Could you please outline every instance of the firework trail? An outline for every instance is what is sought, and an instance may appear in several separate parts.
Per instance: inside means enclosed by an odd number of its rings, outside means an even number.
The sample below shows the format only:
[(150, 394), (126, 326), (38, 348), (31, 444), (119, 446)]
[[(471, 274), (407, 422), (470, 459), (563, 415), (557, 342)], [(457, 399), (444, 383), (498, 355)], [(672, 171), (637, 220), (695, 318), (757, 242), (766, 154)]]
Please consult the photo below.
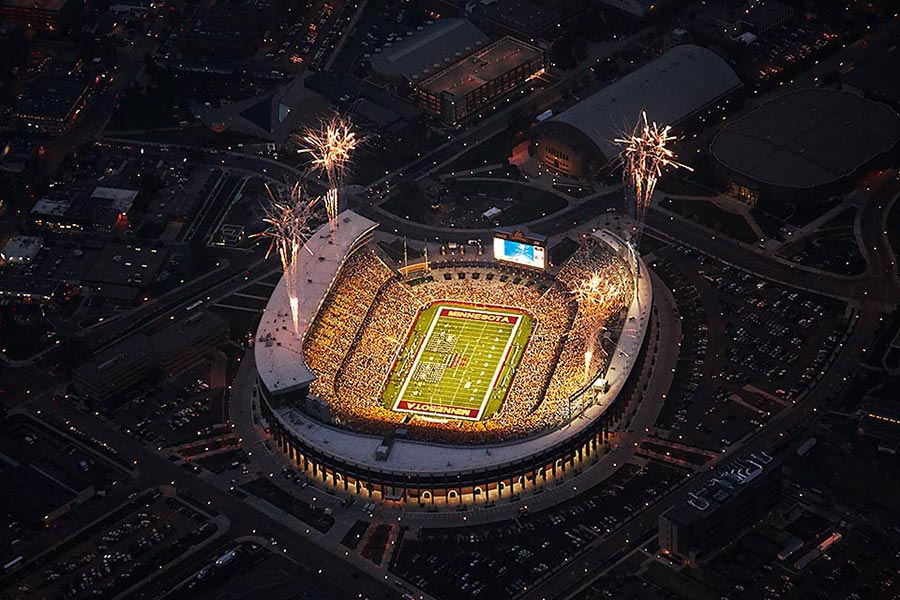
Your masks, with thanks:
[(650, 203), (657, 183), (665, 168), (682, 168), (692, 171), (693, 169), (677, 161), (675, 153), (667, 145), (676, 138), (670, 134), (671, 126), (660, 127), (657, 123), (648, 121), (646, 114), (643, 110), (631, 134), (613, 140), (623, 148), (619, 156), (619, 161), (623, 167), (623, 185), (633, 196), (637, 226), (637, 241), (639, 242), (643, 229), (645, 215)]
[(299, 333), (299, 289), (300, 283), (297, 268), (298, 259), (301, 251), (307, 249), (305, 245), (311, 233), (312, 208), (318, 199), (305, 200), (299, 183), (292, 187), (286, 200), (280, 200), (267, 184), (265, 185), (269, 198), (269, 202), (265, 209), (263, 221), (269, 227), (258, 235), (270, 238), (271, 242), (267, 252), (266, 259), (275, 251), (281, 261), (291, 312), (294, 333)]
[(298, 138), (302, 153), (311, 155), (311, 170), (323, 173), (328, 181), (328, 189), (324, 199), (331, 231), (334, 232), (337, 226), (338, 198), (340, 186), (351, 162), (351, 154), (358, 146), (361, 140), (353, 130), (351, 122), (336, 113), (330, 120), (324, 121), (316, 128), (308, 128)]
[(585, 381), (589, 378), (592, 371), (591, 367), (595, 354), (597, 339), (605, 321), (605, 312), (604, 308), (608, 303), (608, 289), (604, 279), (599, 273), (595, 273), (575, 284), (572, 292), (578, 302), (579, 310), (584, 316), (583, 330), (585, 351), (584, 357)]

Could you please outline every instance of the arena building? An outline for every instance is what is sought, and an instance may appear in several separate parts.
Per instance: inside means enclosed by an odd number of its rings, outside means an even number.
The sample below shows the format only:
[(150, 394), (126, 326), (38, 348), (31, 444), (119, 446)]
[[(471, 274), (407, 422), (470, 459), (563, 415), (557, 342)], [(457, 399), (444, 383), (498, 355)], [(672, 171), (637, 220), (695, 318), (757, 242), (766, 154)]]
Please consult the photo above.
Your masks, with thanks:
[(798, 200), (821, 201), (841, 192), (874, 161), (896, 150), (900, 134), (900, 116), (888, 106), (850, 92), (821, 89), (807, 89), (786, 94), (770, 100), (747, 115), (730, 123), (717, 134), (711, 145), (711, 152), (732, 195), (752, 205), (760, 200), (777, 202)]
[(426, 110), (447, 123), (454, 124), (517, 89), (542, 72), (544, 68), (544, 55), (541, 49), (511, 37), (504, 37), (441, 70), (435, 65), (435, 74), (415, 84), (415, 93), (420, 103)]
[(535, 137), (535, 155), (542, 164), (562, 175), (575, 178), (585, 178), (617, 156), (619, 150), (612, 140), (632, 130), (642, 110), (646, 111), (648, 119), (684, 130), (697, 123), (710, 122), (739, 103), (743, 96), (743, 84), (728, 64), (712, 51), (693, 45), (681, 45), (673, 48), (658, 58), (602, 89), (540, 125)]
[[(254, 351), (264, 422), (281, 451), (314, 481), (325, 488), (380, 500), (427, 505), (456, 505), (495, 501), (559, 480), (598, 460), (607, 450), (607, 436), (625, 412), (632, 369), (642, 353), (653, 298), (646, 267), (638, 268), (626, 243), (607, 231), (596, 232), (569, 260), (550, 273), (498, 263), (487, 253), (470, 260), (431, 264), (403, 276), (381, 259), (371, 241), (377, 223), (345, 210), (333, 236), (325, 226), (312, 236), (296, 270), (301, 281), (299, 328), (294, 333), (284, 281), (278, 283), (266, 307), (257, 332)], [(481, 375), (495, 387), (482, 387), (479, 392), (502, 388), (500, 407), (461, 412), (451, 401), (415, 400), (417, 393), (452, 370), (478, 377), (479, 361), (485, 361)], [(587, 269), (608, 278), (609, 285), (601, 313), (579, 305), (570, 291)], [(423, 313), (436, 304), (454, 306), (438, 311), (421, 342), (414, 337)], [(454, 318), (467, 311), (475, 328), (442, 331), (440, 317)], [(500, 322), (513, 327), (528, 314), (535, 334), (506, 338)], [(413, 401), (404, 406), (388, 392), (397, 373)], [(447, 360), (423, 365), (428, 351), (445, 354)], [(457, 392), (483, 383), (458, 379)], [(491, 344), (496, 344), (501, 360), (490, 364)], [(583, 335), (590, 326), (595, 335)]]

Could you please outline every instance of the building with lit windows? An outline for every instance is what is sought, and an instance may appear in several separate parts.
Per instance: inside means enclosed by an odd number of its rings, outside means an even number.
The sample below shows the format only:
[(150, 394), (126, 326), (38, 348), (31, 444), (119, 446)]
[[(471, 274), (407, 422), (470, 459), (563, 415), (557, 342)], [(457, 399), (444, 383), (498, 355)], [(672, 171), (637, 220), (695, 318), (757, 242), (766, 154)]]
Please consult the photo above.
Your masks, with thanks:
[(0, 7), (0, 21), (21, 24), (27, 29), (43, 31), (60, 31), (68, 27), (72, 20), (82, 8), (83, 4), (81, 0), (2, 0)]
[[(416, 97), (425, 110), (447, 123), (455, 124), (523, 86), (531, 79), (543, 71), (544, 65), (543, 50), (510, 37), (504, 37), (442, 69), (414, 86)], [(435, 69), (439, 69), (441, 65), (435, 65)]]

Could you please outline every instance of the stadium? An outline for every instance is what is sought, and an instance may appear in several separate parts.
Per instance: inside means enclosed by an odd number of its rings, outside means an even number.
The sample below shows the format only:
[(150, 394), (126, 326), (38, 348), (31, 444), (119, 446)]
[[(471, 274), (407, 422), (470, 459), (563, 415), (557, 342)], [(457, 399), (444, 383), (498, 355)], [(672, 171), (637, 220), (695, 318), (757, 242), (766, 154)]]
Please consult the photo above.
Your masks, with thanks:
[[(644, 344), (652, 300), (647, 271), (622, 240), (606, 230), (583, 236), (574, 253), (559, 266), (544, 265), (544, 247), (519, 232), (496, 234), (493, 253), (441, 257), (441, 261), (397, 265), (373, 240), (377, 223), (345, 210), (334, 233), (325, 225), (310, 236), (295, 272), (301, 284), (296, 332), (283, 278), (268, 301), (255, 340), (255, 356), (264, 425), (289, 459), (321, 486), (382, 501), (436, 505), (472, 504), (508, 498), (577, 472), (607, 451), (607, 439), (627, 408), (623, 391)], [(588, 295), (584, 291), (587, 280), (594, 285)]]

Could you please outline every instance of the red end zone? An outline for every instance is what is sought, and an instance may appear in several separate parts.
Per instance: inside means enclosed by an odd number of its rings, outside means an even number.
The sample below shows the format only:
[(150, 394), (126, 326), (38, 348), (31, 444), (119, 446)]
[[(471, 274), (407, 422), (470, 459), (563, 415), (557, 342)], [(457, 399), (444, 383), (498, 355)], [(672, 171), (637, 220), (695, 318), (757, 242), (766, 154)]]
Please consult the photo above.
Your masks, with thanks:
[(448, 416), (473, 419), (477, 418), (480, 409), (476, 408), (466, 408), (419, 402), (402, 400), (397, 405), (395, 410), (402, 410), (444, 416)]
[(501, 323), (513, 325), (518, 321), (519, 317), (515, 315), (505, 314), (500, 314), (489, 312), (480, 312), (469, 309), (457, 309), (450, 307), (441, 308), (440, 315), (442, 317), (456, 318), (484, 322), (488, 322)]

